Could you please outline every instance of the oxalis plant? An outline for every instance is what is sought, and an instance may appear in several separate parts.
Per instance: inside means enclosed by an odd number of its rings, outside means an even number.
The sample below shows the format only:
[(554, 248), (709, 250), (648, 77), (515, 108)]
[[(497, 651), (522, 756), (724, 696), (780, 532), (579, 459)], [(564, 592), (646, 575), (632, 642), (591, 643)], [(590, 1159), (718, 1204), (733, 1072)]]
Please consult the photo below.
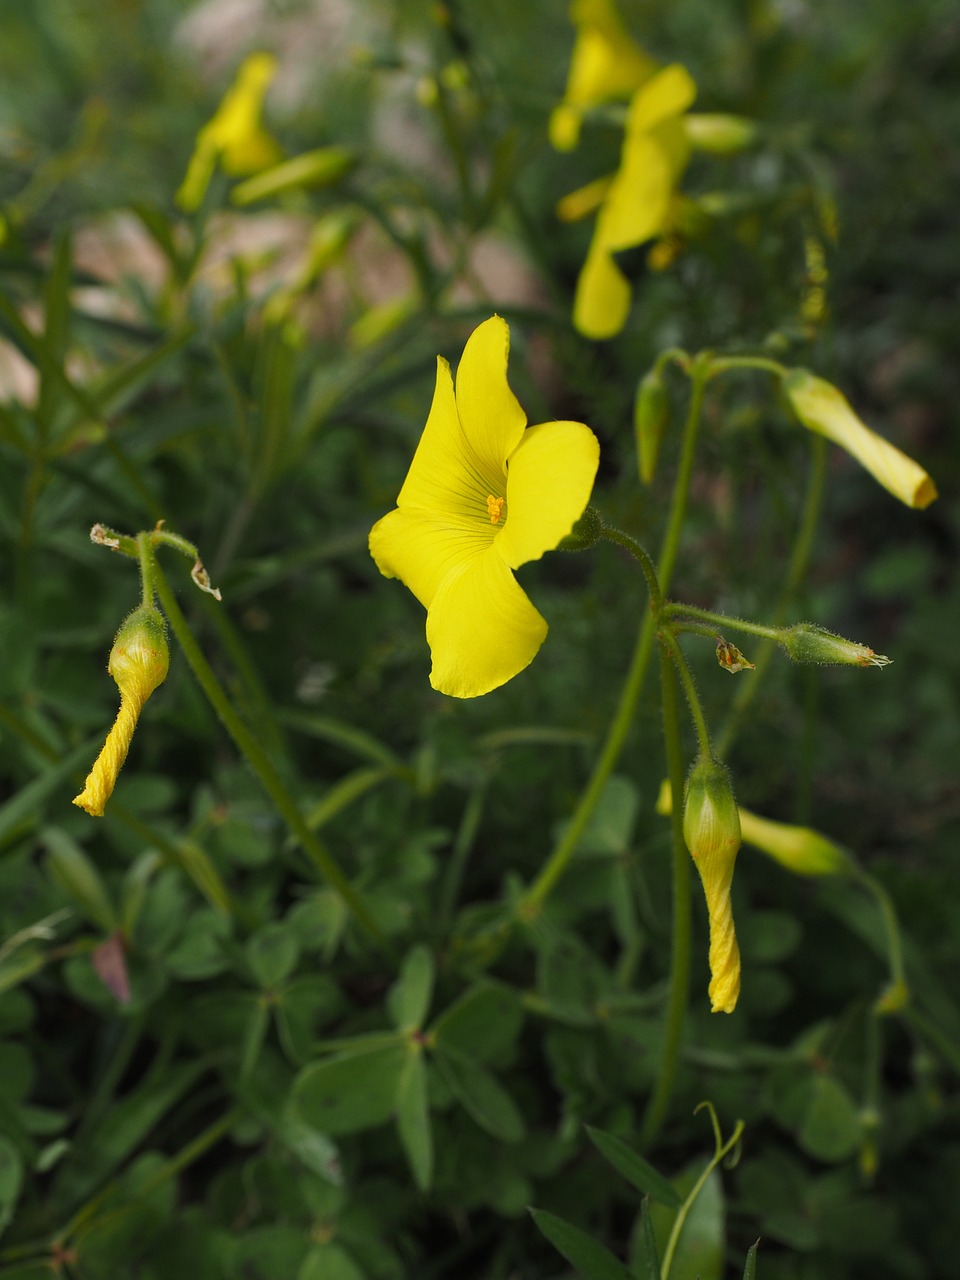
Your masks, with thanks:
[[(745, 681), (752, 697), (776, 649), (796, 663), (849, 666), (868, 679), (892, 660), (814, 623), (778, 624), (806, 566), (823, 473), (823, 437), (845, 447), (896, 499), (922, 509), (937, 496), (933, 482), (918, 464), (862, 424), (838, 389), (805, 370), (788, 369), (766, 358), (668, 350), (638, 385), (635, 419), (640, 477), (651, 484), (671, 409), (662, 370), (675, 363), (689, 379), (690, 393), (668, 520), (656, 558), (632, 536), (608, 524), (592, 500), (600, 453), (597, 437), (585, 423), (555, 421), (531, 426), (508, 381), (509, 329), (497, 315), (475, 329), (466, 344), (454, 380), (447, 362), (439, 357), (433, 404), (396, 506), (370, 530), (370, 552), (383, 575), (400, 579), (425, 607), (432, 687), (451, 698), (479, 698), (523, 673), (547, 639), (548, 625), (516, 580), (515, 570), (553, 550), (598, 553), (607, 542), (632, 561), (640, 622), (634, 649), (600, 754), (556, 846), (483, 943), (483, 967), (491, 966), (513, 928), (535, 922), (564, 873), (615, 769), (638, 711), (651, 661), (658, 655), (665, 777), (657, 807), (671, 819), (673, 879), (671, 965), (659, 1067), (640, 1132), (642, 1146), (653, 1143), (669, 1111), (689, 995), (691, 960), (691, 860), (702, 884), (709, 924), (709, 1003), (713, 1012), (735, 1014), (743, 976), (730, 897), (736, 861), (743, 838), (801, 876), (855, 875), (879, 897), (886, 921), (892, 981), (877, 1001), (878, 1012), (898, 1010), (908, 998), (895, 920), (884, 892), (845, 850), (821, 834), (740, 810), (723, 756), (734, 722), (718, 738), (711, 733), (680, 639), (713, 644), (720, 669)], [(772, 607), (773, 622), (733, 617), (671, 599), (669, 589), (681, 545), (704, 399), (713, 380), (747, 369), (763, 370), (815, 440), (813, 473), (783, 595)], [(167, 622), (200, 686), (302, 848), (374, 941), (385, 941), (361, 895), (307, 825), (280, 775), (233, 706), (195, 640), (156, 556), (166, 546), (193, 560), (192, 577), (199, 588), (219, 598), (192, 543), (162, 527), (130, 536), (96, 525), (92, 540), (139, 563), (143, 599), (119, 629), (107, 666), (122, 695), (117, 720), (75, 804), (101, 817), (128, 749), (139, 711), (168, 674)], [(398, 1030), (352, 1040), (301, 1074), (295, 1090), (299, 1105), (329, 1133), (351, 1130), (357, 1122), (356, 1071), (364, 1081), (363, 1127), (394, 1118), (414, 1177), (425, 1190), (431, 1183), (433, 1159), (425, 1056), (434, 1061), (451, 1092), (471, 1112), (478, 1089), (498, 1099), (482, 1123), (507, 1141), (522, 1130), (513, 1105), (478, 1065), (444, 1042), (445, 1015), (427, 1024), (434, 973), (431, 954), (420, 946), (408, 955), (390, 1002)], [(686, 1215), (709, 1174), (740, 1142), (742, 1121), (725, 1141), (711, 1107), (717, 1153), (683, 1201), (643, 1158), (609, 1134), (592, 1134), (599, 1149), (637, 1188), (678, 1210), (660, 1273), (666, 1277)], [(539, 1210), (534, 1217), (545, 1234), (585, 1275), (608, 1275), (616, 1259), (571, 1224)], [(681, 691), (698, 743), (694, 760), (684, 760), (681, 735)], [(639, 1247), (651, 1261), (658, 1256), (652, 1230), (644, 1226)], [(750, 661), (729, 636), (747, 636), (756, 646)]]
[[(956, 1067), (957, 1049), (911, 1002), (898, 919), (884, 885), (831, 835), (738, 804), (750, 785), (733, 755), (780, 664), (846, 667), (857, 697), (876, 700), (891, 659), (802, 615), (831, 452), (843, 449), (900, 505), (923, 511), (938, 495), (927, 471), (864, 423), (841, 389), (787, 356), (825, 324), (828, 252), (838, 236), (832, 206), (807, 173), (780, 193), (685, 189), (689, 171), (766, 146), (796, 160), (799, 148), (740, 115), (697, 112), (694, 76), (640, 48), (611, 0), (577, 0), (567, 90), (540, 113), (559, 173), (551, 235), (580, 222), (584, 237), (552, 313), (486, 298), (462, 308), (454, 290), (470, 272), (471, 238), (498, 214), (542, 261), (497, 98), (452, 4), (434, 7), (450, 55), (415, 84), (448, 149), (456, 195), (433, 206), (393, 156), (365, 182), (363, 155), (335, 142), (288, 156), (268, 103), (279, 60), (263, 50), (246, 55), (167, 194), (175, 214), (138, 210), (170, 268), (148, 339), (168, 327), (165, 342), (85, 393), (67, 363), (71, 244), (61, 239), (49, 270), (42, 337), (0, 294), (0, 321), (43, 372), (34, 455), (29, 414), (0, 408), (4, 448), (24, 445), (29, 462), (22, 521), (26, 547), (53, 468), (70, 478), (73, 452), (113, 443), (131, 527), (93, 526), (91, 541), (130, 573), (106, 667), (120, 698), (114, 726), (58, 758), (40, 721), (0, 715), (52, 769), (4, 812), (6, 836), (56, 787), (69, 818), (42, 829), (43, 872), (93, 932), (62, 942), (67, 909), (36, 918), (0, 945), (0, 992), (35, 980), (55, 1022), (70, 1023), (49, 972), (62, 961), (71, 993), (102, 1015), (103, 1046), (77, 1049), (93, 1081), (89, 1102), (67, 1070), (52, 1092), (81, 1118), (66, 1139), (51, 1105), (0, 1110), (0, 1230), (23, 1207), (17, 1236), (0, 1247), (0, 1275), (109, 1277), (142, 1265), (149, 1280), (187, 1272), (213, 1280), (470, 1280), (496, 1254), (490, 1280), (559, 1276), (560, 1255), (587, 1280), (719, 1280), (724, 1259), (697, 1253), (705, 1229), (724, 1237), (722, 1171), (762, 1149), (740, 1100), (765, 1089), (803, 1154), (849, 1164), (844, 1204), (878, 1172), (883, 1037), (897, 1015)], [(274, 707), (233, 623), (250, 621), (230, 561), (258, 519), (300, 555), (327, 519), (347, 525), (354, 480), (363, 492), (361, 529), (341, 532), (354, 576), (338, 601), (369, 604), (355, 640), (382, 656), (372, 709), (417, 743), (407, 758), (373, 730), (297, 708)], [(765, 976), (747, 940), (765, 907), (734, 880), (742, 843), (822, 889), (816, 904), (863, 902), (885, 977), (833, 1023), (806, 1020), (791, 1045), (735, 1039)], [(730, 390), (746, 383), (791, 425), (809, 457), (778, 588), (741, 616), (724, 610), (726, 582), (689, 590), (713, 443), (729, 427)], [(790, 320), (759, 342), (690, 337), (681, 305), (665, 339), (635, 348), (599, 345), (647, 332), (646, 285), (667, 278), (742, 209), (750, 227), (800, 207), (802, 272)], [(184, 374), (227, 390), (197, 417), (235, 416), (223, 451), (198, 465), (200, 497), (170, 520), (111, 433), (115, 413), (185, 352)], [(593, 581), (616, 581), (618, 629), (603, 638), (615, 695), (583, 707), (574, 679), (554, 726), (504, 722), (446, 760), (437, 726), (470, 726), (470, 701), (562, 671), (592, 672), (599, 617), (588, 642), (552, 601), (531, 565), (550, 552), (567, 595), (589, 616)], [(261, 304), (249, 301), (255, 267), (234, 262), (234, 294), (211, 303), (199, 275), (223, 204), (316, 214), (302, 258)], [(300, 318), (318, 285), (373, 222), (411, 269), (411, 294), (369, 308), (324, 354)], [(160, 742), (167, 708), (177, 706), (170, 772), (192, 788), (173, 821), (140, 816), (115, 789), (133, 742)], [(325, 508), (287, 526), (295, 469), (327, 466), (320, 426), (339, 409), (354, 438), (371, 424), (356, 408), (401, 389), (337, 479), (315, 485)], [(548, 821), (530, 822), (499, 766), (507, 748), (544, 749), (578, 747)], [(802, 1251), (822, 1188), (769, 1146), (752, 1181), (772, 1188), (774, 1239)], [(575, 415), (592, 418), (582, 386), (623, 379), (618, 421), (529, 420), (521, 404), (543, 380), (530, 331), (541, 329)], [(652, 809), (640, 858), (616, 839), (609, 890), (576, 878), (641, 784)], [(361, 759), (329, 782), (286, 747), (286, 729)], [(79, 841), (123, 830), (139, 852), (109, 882)], [(830, 1057), (853, 1023), (863, 1039), (861, 1103), (839, 1082)], [(189, 753), (189, 728), (211, 710), (241, 759)], [(226, 526), (215, 550), (184, 537), (206, 495)], [(740, 1220), (735, 1268), (747, 1279), (765, 1270), (752, 1228)], [(457, 368), (438, 356), (432, 405), (417, 330), (430, 325)], [(380, 436), (398, 426), (404, 461), (382, 486)], [(30, 201), (0, 214), (0, 247), (18, 244)], [(579, 907), (611, 918), (594, 949), (575, 932)], [(90, 467), (96, 509), (72, 526), (75, 546), (114, 490)], [(430, 725), (406, 732), (411, 678)], [(652, 723), (662, 734), (661, 754), (630, 752)], [(447, 789), (468, 794), (448, 836)], [(308, 639), (310, 659), (327, 654), (325, 620)], [(201, 626), (212, 621), (226, 654), (209, 655)], [(224, 827), (241, 851), (232, 863), (216, 840)], [(486, 877), (475, 899), (464, 888), (478, 862)], [(5, 1028), (28, 1016), (16, 1004), (0, 1008)], [(1, 1059), (18, 1104), (19, 1062)], [(177, 406), (158, 438), (180, 438)], [(41, 1194), (19, 1198), (30, 1169)], [(20, 584), (35, 585), (24, 553)]]

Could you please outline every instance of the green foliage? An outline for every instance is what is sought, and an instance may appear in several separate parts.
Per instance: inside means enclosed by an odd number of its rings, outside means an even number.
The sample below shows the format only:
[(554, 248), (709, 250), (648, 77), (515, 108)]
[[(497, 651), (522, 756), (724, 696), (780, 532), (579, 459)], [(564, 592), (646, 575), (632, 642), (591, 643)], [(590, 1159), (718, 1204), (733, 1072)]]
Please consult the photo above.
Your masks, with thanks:
[[(955, 306), (959, 30), (944, 0), (848, 7), (620, 3), (628, 29), (661, 63), (683, 62), (698, 83), (697, 109), (757, 120), (756, 143), (734, 155), (693, 154), (666, 235), (617, 255), (635, 290), (630, 322), (609, 342), (589, 342), (570, 323), (592, 223), (558, 220), (556, 201), (617, 166), (624, 101), (588, 111), (576, 151), (553, 151), (547, 133), (576, 37), (563, 5), (265, 2), (237, 15), (191, 1), (8, 4), (0, 11), (0, 1278), (258, 1280), (550, 1279), (953, 1280), (959, 1155), (960, 943), (955, 762), (960, 748)], [(822, 832), (851, 855), (841, 872), (806, 879), (743, 843), (732, 889), (744, 980), (734, 1015), (709, 1014), (706, 913), (693, 902), (688, 1008), (672, 914), (671, 823), (658, 809), (664, 757), (658, 689), (650, 671), (604, 774), (600, 769), (649, 599), (631, 557), (604, 543), (521, 567), (551, 630), (531, 668), (487, 697), (459, 703), (431, 691), (421, 605), (370, 562), (366, 534), (395, 501), (429, 409), (438, 352), (455, 364), (469, 332), (495, 312), (511, 323), (510, 381), (532, 422), (582, 420), (602, 442), (594, 505), (629, 544), (659, 546), (682, 465), (685, 418), (703, 389), (699, 440), (671, 582), (690, 685), (745, 808)], [(169, 678), (147, 703), (104, 818), (71, 806), (118, 710), (106, 663), (118, 624), (139, 604), (135, 533), (143, 530), (172, 599)], [(783, 397), (779, 368), (813, 368), (935, 477), (943, 497), (922, 514), (902, 507), (846, 454), (801, 430)], [(272, 49), (281, 66), (264, 111), (285, 162), (255, 175), (214, 170), (201, 208), (185, 214), (174, 201), (193, 149), (245, 53)], [(757, 670), (721, 671), (709, 610), (738, 623), (836, 630), (894, 658), (887, 669), (793, 667), (759, 632), (735, 635)], [(712, 1155), (701, 1100), (712, 1102), (716, 1141), (745, 1124), (732, 1154)], [(675, 744), (684, 768), (696, 753), (698, 725), (681, 725)], [(190, 581), (197, 547), (222, 603)], [(87, 538), (99, 524), (130, 536), (119, 548)], [(177, 642), (176, 609), (197, 654)]]

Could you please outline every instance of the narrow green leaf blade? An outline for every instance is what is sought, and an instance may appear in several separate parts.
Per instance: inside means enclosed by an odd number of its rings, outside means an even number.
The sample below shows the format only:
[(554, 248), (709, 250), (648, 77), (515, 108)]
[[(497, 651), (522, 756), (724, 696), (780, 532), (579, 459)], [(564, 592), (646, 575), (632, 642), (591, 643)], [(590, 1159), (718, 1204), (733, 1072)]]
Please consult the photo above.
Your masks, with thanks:
[(427, 1016), (432, 995), (434, 979), (434, 962), (430, 951), (424, 945), (417, 945), (406, 955), (399, 977), (387, 994), (387, 1008), (394, 1025), (399, 1029), (419, 1028)]
[(438, 1046), (435, 1061), (452, 1093), (477, 1124), (493, 1137), (509, 1143), (518, 1141), (525, 1135), (525, 1125), (516, 1104), (492, 1075), (476, 1061)]
[(422, 1052), (419, 1046), (411, 1046), (411, 1051), (400, 1085), (397, 1101), (397, 1129), (418, 1188), (422, 1191), (428, 1191), (432, 1183), (433, 1161), (433, 1140), (429, 1109), (429, 1102), (426, 1071)]
[(669, 1207), (678, 1208), (682, 1202), (676, 1190), (667, 1179), (622, 1140), (614, 1135), (586, 1125), (587, 1133), (591, 1141), (609, 1163), (640, 1192)]
[(547, 1211), (531, 1208), (530, 1212), (538, 1228), (550, 1242), (586, 1280), (635, 1280), (629, 1270), (605, 1246), (565, 1220)]

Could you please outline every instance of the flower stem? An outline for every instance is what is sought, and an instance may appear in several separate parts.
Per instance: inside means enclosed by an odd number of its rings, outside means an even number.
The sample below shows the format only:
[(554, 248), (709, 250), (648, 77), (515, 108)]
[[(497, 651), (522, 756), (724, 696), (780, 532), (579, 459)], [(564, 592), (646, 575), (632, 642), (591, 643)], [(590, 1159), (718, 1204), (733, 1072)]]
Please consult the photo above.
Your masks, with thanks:
[(149, 542), (150, 535), (145, 533), (139, 533), (136, 540), (141, 574), (142, 596), (142, 607), (153, 608), (155, 591), (154, 584), (154, 570), (155, 561), (152, 548)]
[[(811, 435), (811, 467), (800, 521), (794, 543), (789, 567), (785, 583), (773, 614), (774, 624), (782, 624), (805, 575), (812, 550), (821, 508), (825, 474), (826, 440)], [(745, 711), (754, 697), (773, 657), (774, 644), (768, 640), (755, 655), (755, 668), (749, 681), (739, 684), (728, 717), (717, 738), (715, 750), (718, 759), (723, 759), (728, 753), (743, 720)]]
[(676, 638), (669, 629), (663, 628), (659, 634), (661, 649), (666, 651), (672, 660), (682, 683), (697, 735), (700, 754), (709, 759), (712, 755), (709, 732), (702, 706), (688, 663)]
[[(691, 888), (690, 861), (683, 835), (683, 805), (675, 802), (671, 814), (673, 887), (670, 985), (660, 1062), (653, 1091), (649, 1099), (640, 1134), (641, 1145), (646, 1148), (652, 1145), (666, 1116), (673, 1091), (689, 994), (691, 959)], [(660, 646), (661, 696), (664, 741), (667, 769), (673, 796), (683, 796), (684, 772), (675, 674), (670, 654), (665, 646)]]
[(736, 618), (716, 612), (680, 603), (673, 602), (665, 605), (664, 614), (671, 619), (676, 618), (682, 620), (695, 619), (713, 624), (718, 628), (739, 631), (759, 636), (774, 642), (779, 642), (781, 629)]
[[(568, 825), (537, 877), (517, 904), (520, 916), (535, 914), (563, 875), (591, 818), (624, 746), (642, 689), (657, 627), (657, 615), (651, 611), (646, 613), (639, 631), (630, 665), (615, 714), (599, 757)], [(691, 398), (684, 429), (678, 473), (675, 481), (667, 527), (656, 573), (661, 596), (667, 591), (679, 549), (694, 461), (705, 387), (710, 368), (709, 357), (701, 355), (694, 360), (691, 369)], [(639, 544), (629, 547), (635, 554)], [(689, 937), (686, 944), (689, 965)]]
[(267, 755), (234, 709), (192, 634), (165, 575), (154, 557), (152, 569), (155, 588), (168, 621), (201, 688), (238, 748), (258, 777), (289, 829), (322, 876), (339, 893), (357, 921), (375, 941), (385, 948), (386, 940), (361, 897), (317, 836), (309, 829), (294, 798)]
[(602, 536), (629, 551), (637, 561), (644, 575), (647, 585), (651, 609), (654, 613), (659, 614), (663, 604), (660, 586), (653, 560), (642, 545), (630, 535), (611, 526), (605, 526), (602, 532)]

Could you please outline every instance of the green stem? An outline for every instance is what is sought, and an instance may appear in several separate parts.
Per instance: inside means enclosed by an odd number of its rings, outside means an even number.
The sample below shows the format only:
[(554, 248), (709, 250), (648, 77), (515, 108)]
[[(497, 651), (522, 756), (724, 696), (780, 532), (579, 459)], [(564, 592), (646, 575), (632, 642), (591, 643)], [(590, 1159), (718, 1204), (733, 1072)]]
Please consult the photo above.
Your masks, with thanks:
[[(773, 614), (774, 625), (782, 624), (805, 575), (812, 550), (821, 508), (825, 474), (826, 440), (810, 435), (811, 468), (800, 522), (795, 539), (786, 581)], [(750, 681), (739, 684), (728, 718), (719, 735), (715, 747), (717, 758), (722, 759), (727, 755), (748, 707), (756, 693), (773, 657), (775, 644), (768, 640), (755, 655), (755, 666)]]
[(236, 745), (255, 772), (289, 829), (323, 877), (336, 889), (356, 919), (374, 940), (385, 947), (386, 943), (382, 932), (370, 914), (362, 898), (318, 838), (308, 827), (296, 802), (269, 758), (235, 711), (193, 636), (162, 570), (154, 557), (154, 574), (155, 588), (169, 623), (200, 686)]
[[(624, 746), (642, 689), (657, 627), (657, 616), (651, 609), (642, 622), (616, 712), (597, 762), (564, 833), (535, 880), (518, 904), (522, 915), (535, 914), (565, 872)], [(662, 598), (668, 589), (680, 544), (695, 456), (705, 386), (709, 370), (709, 357), (700, 356), (694, 361), (691, 371), (691, 400), (685, 424), (677, 477), (675, 481), (667, 527), (656, 573)]]
[(150, 534), (142, 532), (136, 536), (140, 567), (142, 590), (142, 606), (148, 608), (153, 608), (155, 595), (153, 570), (155, 561), (152, 549), (149, 542)]
[(774, 642), (779, 642), (781, 629), (740, 619), (713, 611), (691, 606), (678, 602), (671, 602), (664, 607), (664, 615), (671, 620), (675, 618), (684, 621), (688, 618), (697, 619), (712, 624), (717, 628), (738, 631), (759, 636)]
[(659, 615), (663, 604), (660, 586), (653, 560), (639, 541), (622, 531), (610, 526), (605, 526), (601, 536), (629, 551), (637, 561), (644, 575), (647, 584), (651, 610)]
[(756, 370), (768, 372), (781, 380), (788, 374), (787, 368), (780, 363), (767, 357), (757, 356), (724, 356), (711, 358), (710, 363), (708, 377), (712, 378), (730, 370)]
[[(673, 1091), (689, 994), (691, 962), (691, 885), (690, 860), (683, 836), (683, 808), (681, 803), (673, 803), (671, 815), (673, 887), (670, 985), (661, 1055), (654, 1088), (649, 1100), (640, 1133), (641, 1146), (646, 1149), (652, 1145), (666, 1116)], [(684, 770), (675, 675), (669, 652), (662, 646), (660, 652), (662, 717), (667, 770), (673, 797), (683, 797)]]
[[(740, 1139), (744, 1129), (744, 1121), (738, 1121), (730, 1138), (722, 1145), (718, 1143), (714, 1155), (705, 1168), (678, 1211), (670, 1235), (661, 1267), (661, 1280), (668, 1280), (678, 1243), (688, 1215), (711, 1173)], [(720, 1138), (715, 1118), (713, 1116), (715, 1133)]]
[(712, 753), (709, 732), (702, 706), (691, 672), (681, 648), (674, 635), (667, 629), (663, 629), (659, 634), (661, 645), (673, 660), (674, 665), (682, 683), (697, 736), (700, 754), (706, 758), (712, 758)]

